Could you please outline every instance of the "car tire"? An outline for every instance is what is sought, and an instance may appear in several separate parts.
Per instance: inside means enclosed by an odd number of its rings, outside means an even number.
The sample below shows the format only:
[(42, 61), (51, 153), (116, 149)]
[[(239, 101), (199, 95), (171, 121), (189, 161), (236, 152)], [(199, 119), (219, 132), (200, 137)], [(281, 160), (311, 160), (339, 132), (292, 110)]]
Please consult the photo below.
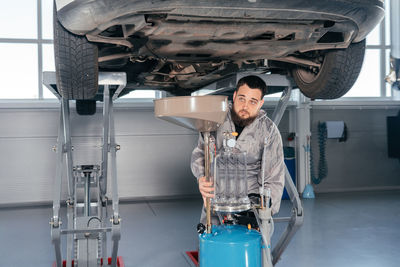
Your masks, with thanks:
[(98, 50), (97, 46), (89, 42), (86, 37), (73, 34), (68, 31), (62, 26), (57, 17), (56, 11), (54, 9), (54, 44), (56, 71), (57, 87), (58, 91), (63, 98), (70, 99), (77, 99), (81, 100), (93, 98), (96, 94), (98, 89)]
[(294, 79), (301, 92), (306, 96), (312, 99), (334, 99), (339, 98), (347, 93), (352, 87), (359, 75), (363, 62), (365, 51), (365, 40), (358, 43), (352, 43), (347, 49), (330, 50), (322, 56), (321, 65), (320, 69), (316, 72), (299, 66), (292, 71)]
[(76, 100), (76, 110), (79, 115), (94, 115), (96, 112), (96, 101), (94, 100)]

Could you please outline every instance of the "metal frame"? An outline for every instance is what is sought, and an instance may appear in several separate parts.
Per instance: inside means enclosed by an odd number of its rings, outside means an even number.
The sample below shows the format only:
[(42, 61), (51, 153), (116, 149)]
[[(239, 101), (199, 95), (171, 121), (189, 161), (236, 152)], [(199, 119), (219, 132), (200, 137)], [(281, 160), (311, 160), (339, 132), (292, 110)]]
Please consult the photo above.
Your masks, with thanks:
[[(54, 182), (53, 205), (53, 215), (50, 222), (52, 242), (55, 248), (56, 262), (57, 267), (62, 267), (61, 235), (67, 235), (67, 255), (66, 266), (71, 266), (73, 258), (76, 267), (91, 267), (100, 266), (102, 257), (103, 262), (107, 263), (107, 232), (111, 232), (112, 251), (111, 256), (111, 266), (115, 267), (117, 263), (118, 245), (120, 238), (120, 223), (116, 160), (116, 152), (120, 148), (115, 141), (115, 136), (113, 112), (113, 99), (116, 99), (126, 84), (126, 73), (99, 73), (99, 85), (104, 85), (103, 98), (103, 142), (101, 167), (96, 165), (74, 166), (72, 153), (73, 149), (71, 140), (69, 100), (63, 99), (57, 91), (55, 84), (55, 73), (43, 73), (44, 83), (57, 97), (60, 101), (61, 105), (60, 119), (57, 145), (55, 149), (57, 156), (56, 176)], [(67, 195), (67, 228), (61, 229), (60, 206), (62, 187), (62, 177), (65, 172), (68, 186)], [(107, 158), (110, 153), (110, 160), (112, 191), (112, 215), (108, 219), (107, 208), (108, 204), (107, 191), (107, 174), (109, 163)], [(115, 91), (110, 91), (110, 85), (119, 85)], [(93, 196), (91, 191), (97, 191)]]
[(218, 81), (210, 84), (199, 90), (192, 95), (225, 95), (229, 97), (232, 97), (234, 90), (235, 92), (237, 82), (243, 77), (249, 75), (256, 75), (263, 79), (267, 86), (269, 91), (274, 93), (283, 91), (287, 86), (294, 86), (295, 84), (293, 79), (284, 75), (278, 74), (266, 74), (263, 72), (257, 71), (252, 72), (241, 72)]
[[(285, 164), (285, 187), (293, 205), (291, 217), (281, 217), (273, 218), (273, 222), (288, 222), (288, 225), (278, 242), (274, 247), (271, 253), (272, 257), (272, 265), (275, 265), (297, 231), (302, 224), (304, 219), (303, 214), (303, 210), (300, 198), (298, 192), (289, 172)], [(278, 126), (287, 107), (292, 91), (292, 86), (289, 80), (286, 83), (286, 89), (282, 93), (282, 95), (275, 109), (271, 118), (276, 125)], [(268, 229), (271, 227), (270, 216), (265, 211), (261, 209), (259, 215), (255, 212), (256, 216), (261, 219), (261, 223), (260, 227), (264, 242), (270, 238)], [(264, 266), (270, 266), (269, 262), (264, 262)], [(262, 197), (263, 199), (263, 192), (261, 192)], [(269, 244), (266, 244), (267, 248)]]

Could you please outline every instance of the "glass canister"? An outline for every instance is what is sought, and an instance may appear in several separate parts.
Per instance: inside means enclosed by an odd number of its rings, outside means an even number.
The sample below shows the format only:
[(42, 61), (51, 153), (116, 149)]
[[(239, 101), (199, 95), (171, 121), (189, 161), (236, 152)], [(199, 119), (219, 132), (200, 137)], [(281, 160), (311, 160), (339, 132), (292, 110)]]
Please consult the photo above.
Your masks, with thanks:
[(226, 212), (238, 212), (250, 209), (250, 202), (247, 191), (247, 168), (246, 153), (233, 149), (224, 150), (215, 157), (213, 168), (215, 188), (214, 197), (212, 200), (212, 206), (215, 211)]

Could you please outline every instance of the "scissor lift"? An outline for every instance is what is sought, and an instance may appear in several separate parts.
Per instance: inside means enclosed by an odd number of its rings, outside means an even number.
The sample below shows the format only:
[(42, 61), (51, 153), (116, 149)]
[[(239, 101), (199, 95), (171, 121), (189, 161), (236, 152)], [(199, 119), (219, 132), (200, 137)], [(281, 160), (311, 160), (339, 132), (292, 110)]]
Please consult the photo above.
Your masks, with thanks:
[[(71, 141), (69, 100), (62, 98), (59, 93), (56, 86), (56, 77), (54, 72), (43, 72), (43, 83), (54, 93), (59, 100), (61, 105), (57, 145), (55, 149), (57, 156), (56, 176), (54, 181), (53, 210), (53, 215), (50, 221), (51, 229), (51, 238), (55, 248), (56, 260), (53, 267), (75, 267), (124, 266), (122, 258), (117, 256), (120, 233), (121, 219), (119, 213), (119, 206), (116, 163), (116, 153), (119, 148), (115, 141), (115, 137), (113, 113), (113, 100), (115, 100), (126, 85), (126, 73), (99, 73), (99, 85), (104, 87), (102, 92), (103, 98), (103, 120), (102, 159), (100, 165), (78, 165), (74, 166), (72, 153), (73, 149)], [(67, 191), (66, 210), (67, 222), (62, 224), (60, 212), (60, 206), (62, 187), (62, 177), (65, 172), (67, 183)], [(110, 154), (111, 192), (111, 202), (107, 196), (107, 176), (109, 164), (108, 158)], [(63, 260), (61, 249), (61, 235), (67, 235), (66, 260)], [(111, 234), (111, 258), (107, 253), (107, 233)], [(111, 203), (111, 212), (107, 212)], [(67, 226), (62, 228), (63, 224)]]
[[(275, 265), (279, 260), (282, 254), (292, 239), (294, 235), (303, 223), (304, 217), (302, 205), (298, 192), (286, 165), (285, 166), (285, 187), (288, 193), (292, 206), (291, 217), (277, 217), (273, 218), (274, 222), (289, 222), (285, 230), (282, 234), (279, 240), (272, 251), (271, 255), (272, 257), (272, 264)], [(284, 82), (285, 87), (271, 118), (277, 126), (278, 126), (287, 107), (292, 91), (292, 85), (290, 81), (286, 78), (286, 82)], [(281, 79), (283, 77), (276, 76)]]

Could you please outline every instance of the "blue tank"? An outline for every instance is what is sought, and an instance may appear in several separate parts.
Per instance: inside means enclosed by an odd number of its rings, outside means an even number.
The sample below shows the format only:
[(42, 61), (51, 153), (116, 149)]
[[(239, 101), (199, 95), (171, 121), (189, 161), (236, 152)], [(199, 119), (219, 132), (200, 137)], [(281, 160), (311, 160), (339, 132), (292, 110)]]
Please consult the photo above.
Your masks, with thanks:
[(199, 235), (199, 261), (200, 267), (219, 267), (223, 266), (236, 267), (261, 267), (262, 261), (261, 257), (262, 253), (262, 241), (261, 234), (255, 230), (250, 230), (246, 227), (241, 225), (220, 225), (216, 226), (213, 226), (211, 234), (204, 233)]

